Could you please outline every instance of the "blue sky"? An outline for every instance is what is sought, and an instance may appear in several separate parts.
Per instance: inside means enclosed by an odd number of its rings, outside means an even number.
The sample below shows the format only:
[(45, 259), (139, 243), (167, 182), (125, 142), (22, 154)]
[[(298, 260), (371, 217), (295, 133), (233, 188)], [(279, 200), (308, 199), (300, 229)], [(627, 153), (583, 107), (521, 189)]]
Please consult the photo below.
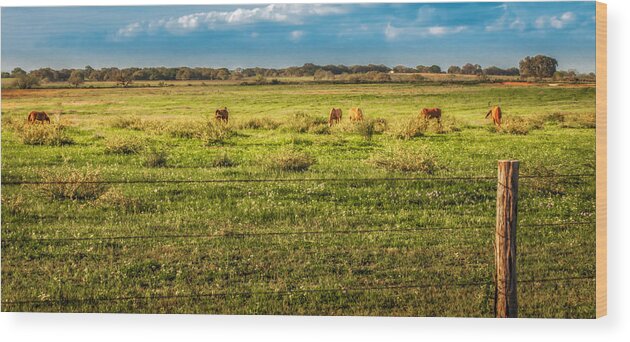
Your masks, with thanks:
[(90, 66), (97, 68), (112, 66), (123, 67), (136, 66), (283, 67), (311, 62), (318, 64), (385, 64), (391, 67), (400, 64), (409, 66), (437, 64), (444, 68), (469, 62), (490, 66), (508, 67), (517, 66), (519, 60), (528, 55), (545, 54), (558, 59), (560, 69), (576, 69), (581, 72), (590, 72), (595, 70), (595, 2), (470, 3), (373, 4), (294, 4), (214, 6), (62, 7), (2, 8), (2, 71), (9, 71), (18, 65), (27, 70), (41, 67), (66, 68)]

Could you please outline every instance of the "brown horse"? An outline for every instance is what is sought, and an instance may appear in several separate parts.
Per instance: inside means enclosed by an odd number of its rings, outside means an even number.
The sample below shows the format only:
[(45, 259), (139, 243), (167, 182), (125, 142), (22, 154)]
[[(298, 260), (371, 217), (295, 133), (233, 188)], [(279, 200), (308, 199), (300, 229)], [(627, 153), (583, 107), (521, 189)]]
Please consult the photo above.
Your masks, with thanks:
[(364, 119), (364, 117), (363, 112), (361, 108), (351, 108), (350, 111), (350, 121), (356, 122), (359, 121), (363, 121)]
[(223, 121), (223, 122), (227, 123), (229, 119), (229, 113), (226, 106), (222, 109), (217, 109), (215, 112), (215, 119), (219, 121)]
[(47, 113), (42, 111), (31, 111), (28, 116), (28, 122), (31, 123), (39, 122), (43, 123), (45, 122), (50, 123), (50, 119)]
[(423, 108), (420, 113), (421, 116), (426, 120), (428, 120), (434, 118), (436, 119), (438, 123), (441, 123), (441, 113), (442, 113), (440, 108)]
[(500, 107), (499, 106), (495, 106), (486, 114), (485, 118), (487, 118), (491, 115), (493, 121), (495, 125), (499, 128), (501, 128), (501, 124), (502, 112)]
[(333, 124), (338, 123), (341, 121), (342, 117), (342, 110), (339, 108), (332, 108), (329, 115), (329, 126), (333, 126)]

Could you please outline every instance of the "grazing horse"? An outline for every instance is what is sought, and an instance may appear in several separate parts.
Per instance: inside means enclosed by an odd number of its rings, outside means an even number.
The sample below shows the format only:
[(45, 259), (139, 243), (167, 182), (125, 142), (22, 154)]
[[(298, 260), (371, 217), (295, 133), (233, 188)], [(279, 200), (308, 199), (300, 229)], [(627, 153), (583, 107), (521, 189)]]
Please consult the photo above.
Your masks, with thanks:
[(31, 123), (39, 122), (43, 123), (45, 122), (50, 123), (50, 119), (46, 112), (40, 111), (31, 111), (28, 116), (28, 122)]
[(362, 109), (357, 107), (358, 108), (351, 108), (350, 111), (350, 121), (356, 122), (365, 120), (364, 119), (364, 117)]
[(438, 121), (437, 122), (441, 124), (441, 113), (442, 113), (440, 108), (423, 108), (420, 113), (421, 116), (426, 120), (428, 120), (434, 118)]
[(491, 115), (493, 121), (495, 125), (499, 128), (501, 128), (501, 124), (502, 112), (500, 107), (499, 106), (495, 106), (486, 114), (485, 118), (487, 118)]
[(338, 123), (341, 121), (342, 117), (342, 110), (339, 108), (332, 108), (329, 115), (329, 126), (333, 126), (333, 124)]
[(223, 122), (227, 123), (229, 119), (229, 113), (226, 106), (222, 109), (217, 109), (215, 112), (215, 119), (219, 121), (223, 121)]

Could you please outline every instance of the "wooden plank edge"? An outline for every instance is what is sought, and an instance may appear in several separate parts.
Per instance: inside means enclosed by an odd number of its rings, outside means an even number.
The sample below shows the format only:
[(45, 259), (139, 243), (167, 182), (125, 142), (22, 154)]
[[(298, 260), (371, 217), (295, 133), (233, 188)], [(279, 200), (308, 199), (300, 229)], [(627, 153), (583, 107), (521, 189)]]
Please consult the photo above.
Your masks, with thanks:
[(596, 119), (596, 319), (607, 315), (607, 4), (596, 1)]

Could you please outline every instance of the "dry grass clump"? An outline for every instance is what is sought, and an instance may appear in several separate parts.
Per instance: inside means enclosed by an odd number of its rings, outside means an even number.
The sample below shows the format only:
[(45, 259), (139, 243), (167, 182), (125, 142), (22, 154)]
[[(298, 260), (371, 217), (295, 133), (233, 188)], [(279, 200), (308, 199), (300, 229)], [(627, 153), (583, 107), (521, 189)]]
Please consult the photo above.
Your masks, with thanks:
[(54, 122), (49, 124), (45, 123), (33, 123), (13, 124), (13, 127), (17, 135), (24, 144), (29, 145), (39, 145), (60, 146), (73, 144), (74, 140), (67, 134), (67, 126), (59, 122)]
[(236, 134), (228, 123), (211, 119), (204, 125), (201, 131), (200, 137), (206, 146), (223, 144), (228, 139)]
[(99, 197), (107, 190), (107, 185), (98, 182), (102, 181), (99, 170), (90, 168), (79, 170), (66, 167), (52, 172), (40, 172), (41, 181), (45, 183), (37, 185), (40, 191), (44, 193), (49, 198), (57, 200), (93, 200)]
[(523, 168), (523, 173), (529, 176), (539, 176), (541, 177), (527, 178), (524, 185), (530, 190), (547, 195), (562, 195), (566, 193), (566, 183), (571, 183), (575, 179), (554, 177), (559, 174), (554, 170), (542, 165), (529, 165), (525, 164)]
[(26, 205), (26, 201), (24, 196), (22, 193), (18, 193), (14, 195), (8, 195), (2, 194), (1, 198), (2, 210), (3, 213), (10, 213), (16, 215), (24, 214), (27, 210), (28, 206)]
[(447, 116), (442, 118), (440, 124), (435, 120), (429, 120), (427, 127), (427, 131), (438, 134), (445, 134), (462, 131), (456, 119), (451, 116)]
[(155, 148), (151, 148), (145, 155), (144, 166), (147, 167), (151, 167), (155, 168), (162, 167), (166, 167), (168, 158), (168, 154), (163, 150)]
[(171, 137), (175, 138), (188, 139), (197, 138), (201, 137), (202, 128), (204, 127), (204, 123), (200, 122), (190, 121), (184, 121), (180, 122), (173, 122), (166, 125), (162, 128), (163, 132), (167, 133)]
[(322, 124), (320, 124), (313, 126), (310, 127), (308, 131), (310, 133), (320, 135), (324, 135), (329, 134), (331, 133), (331, 129), (329, 125), (326, 123)]
[(166, 134), (174, 138), (180, 138), (189, 139), (201, 137), (203, 129), (205, 124), (201, 121), (193, 120), (182, 121), (182, 120), (175, 121), (161, 120), (156, 119), (152, 120), (142, 119), (137, 116), (127, 116), (125, 117), (117, 117), (112, 120), (110, 126), (114, 128), (128, 129), (147, 132), (151, 134)]
[[(328, 125), (327, 118), (314, 116), (301, 112), (297, 112), (290, 118), (288, 120), (285, 126), (288, 130), (298, 133), (305, 133), (310, 132), (312, 129), (314, 134), (316, 130), (317, 131), (324, 131), (320, 126), (324, 125)], [(318, 133), (321, 134), (327, 134), (325, 133)]]
[(367, 140), (371, 140), (374, 134), (380, 134), (386, 131), (388, 127), (386, 119), (379, 118), (375, 119), (370, 118), (364, 120), (355, 122), (351, 121), (343, 121), (333, 126), (332, 130), (336, 132), (350, 133), (354, 133), (359, 135)]
[(355, 126), (355, 131), (362, 137), (366, 140), (371, 140), (373, 136), (376, 132), (376, 122), (373, 120), (368, 119), (368, 120), (361, 121), (356, 123)]
[(556, 124), (562, 128), (596, 128), (596, 120), (595, 113), (575, 113), (555, 112), (550, 114), (549, 114), (542, 119), (547, 123)]
[(530, 118), (514, 116), (503, 120), (501, 129), (497, 127), (493, 124), (487, 129), (491, 132), (516, 135), (527, 135), (530, 131), (544, 128), (544, 122), (542, 118), (536, 117), (528, 117)]
[(223, 152), (215, 157), (210, 164), (214, 167), (232, 167), (237, 165), (237, 162), (229, 156), (229, 154), (225, 152)]
[[(342, 120), (331, 127), (331, 131), (333, 132), (346, 133), (354, 133), (356, 130), (356, 123), (348, 120), (346, 119), (347, 120)], [(328, 125), (328, 123), (325, 124)]]
[(303, 172), (308, 170), (317, 161), (310, 154), (292, 149), (285, 149), (267, 157), (265, 161), (267, 168), (277, 171), (298, 172)]
[(417, 117), (411, 119), (398, 124), (392, 128), (391, 133), (395, 138), (403, 140), (408, 140), (413, 138), (418, 137), (424, 136), (427, 130), (428, 126), (428, 121), (422, 119)]
[(22, 124), (22, 122), (19, 122), (12, 117), (8, 116), (3, 112), (2, 111), (2, 116), (1, 121), (2, 129), (13, 129), (15, 130), (17, 126)]
[(427, 148), (423, 147), (418, 148), (392, 148), (388, 150), (379, 152), (371, 156), (367, 162), (377, 167), (393, 172), (399, 171), (402, 172), (420, 172), (428, 174), (432, 174), (438, 169), (436, 156)]
[(105, 143), (105, 153), (110, 154), (135, 154), (141, 152), (145, 147), (145, 143), (137, 137), (130, 136), (126, 137), (115, 136), (108, 139)]
[(236, 129), (261, 129), (272, 130), (277, 128), (282, 124), (275, 120), (268, 118), (264, 117), (262, 118), (251, 118), (240, 122), (236, 124)]
[(143, 121), (140, 117), (136, 116), (119, 116), (111, 120), (110, 126), (113, 128), (126, 129), (139, 130), (143, 130), (145, 126), (143, 125)]
[(127, 213), (139, 213), (145, 211), (150, 208), (140, 199), (125, 195), (119, 187), (110, 188), (97, 198), (93, 203), (95, 205), (104, 208), (110, 208)]
[(379, 134), (383, 133), (387, 131), (389, 126), (387, 120), (383, 118), (376, 118), (371, 120), (375, 123), (374, 124), (375, 133)]

